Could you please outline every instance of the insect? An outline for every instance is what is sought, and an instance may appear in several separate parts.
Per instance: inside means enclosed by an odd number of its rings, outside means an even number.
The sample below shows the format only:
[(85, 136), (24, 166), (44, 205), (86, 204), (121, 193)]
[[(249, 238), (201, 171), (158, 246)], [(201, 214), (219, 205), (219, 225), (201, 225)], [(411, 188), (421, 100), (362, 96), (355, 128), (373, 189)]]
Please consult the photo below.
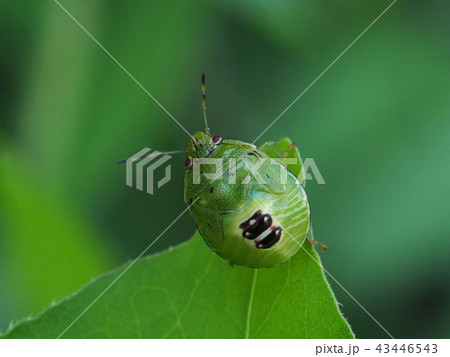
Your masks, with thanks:
[[(312, 239), (312, 235), (309, 202), (304, 188), (305, 176), (299, 151), (291, 139), (285, 138), (276, 143), (269, 141), (258, 147), (240, 140), (224, 139), (217, 135), (211, 135), (207, 124), (206, 111), (205, 78), (203, 73), (202, 78), (202, 97), (205, 131), (199, 131), (189, 138), (185, 146), (187, 168), (184, 183), (184, 199), (200, 233), (210, 248), (220, 256), (234, 264), (255, 268), (272, 267), (284, 262), (294, 255), (306, 241), (319, 245), (325, 250), (324, 245)], [(294, 164), (282, 165), (283, 159), (296, 159)], [(218, 161), (222, 169), (217, 175)]]

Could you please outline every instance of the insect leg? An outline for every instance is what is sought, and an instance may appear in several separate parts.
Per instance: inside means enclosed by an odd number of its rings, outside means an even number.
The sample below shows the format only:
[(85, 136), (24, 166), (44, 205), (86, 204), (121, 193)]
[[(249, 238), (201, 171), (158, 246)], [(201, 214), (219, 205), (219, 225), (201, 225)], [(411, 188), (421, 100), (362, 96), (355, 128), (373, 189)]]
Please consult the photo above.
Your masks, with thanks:
[(323, 251), (326, 251), (328, 249), (327, 246), (322, 243), (315, 240), (310, 240), (312, 239), (307, 238), (308, 243), (309, 243), (314, 246), (315, 245), (319, 246)]
[(315, 240), (314, 241), (312, 226), (310, 227), (310, 231), (307, 237), (307, 239), (308, 243), (314, 246), (318, 246), (323, 250), (321, 251), (325, 251), (328, 249), (327, 246), (322, 243)]

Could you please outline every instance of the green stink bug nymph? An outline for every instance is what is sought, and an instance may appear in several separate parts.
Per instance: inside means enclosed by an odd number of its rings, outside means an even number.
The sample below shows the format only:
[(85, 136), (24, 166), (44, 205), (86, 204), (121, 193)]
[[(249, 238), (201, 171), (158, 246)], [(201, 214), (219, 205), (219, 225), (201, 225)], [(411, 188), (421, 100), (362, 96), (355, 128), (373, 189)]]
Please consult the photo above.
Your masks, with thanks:
[[(204, 74), (202, 77), (203, 111), (205, 123), (205, 132), (199, 131), (189, 138), (185, 147), (187, 157), (184, 187), (184, 199), (200, 233), (210, 248), (220, 256), (232, 263), (253, 268), (271, 267), (286, 261), (298, 251), (310, 232), (310, 208), (304, 186), (305, 178), (298, 149), (287, 137), (276, 143), (268, 142), (257, 148), (252, 144), (232, 139), (223, 139), (219, 136), (210, 135), (206, 117)], [(296, 163), (284, 166), (281, 162), (287, 158), (295, 159)], [(217, 162), (221, 163), (219, 175)], [(311, 239), (310, 243), (319, 244)], [(257, 175), (253, 169), (257, 167)]]

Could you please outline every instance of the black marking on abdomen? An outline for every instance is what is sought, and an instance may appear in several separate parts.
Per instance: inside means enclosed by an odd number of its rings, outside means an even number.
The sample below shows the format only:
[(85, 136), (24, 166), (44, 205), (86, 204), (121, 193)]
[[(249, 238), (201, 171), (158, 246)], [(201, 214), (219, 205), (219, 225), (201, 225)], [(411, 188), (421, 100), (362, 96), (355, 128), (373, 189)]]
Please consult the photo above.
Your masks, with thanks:
[[(266, 249), (271, 247), (280, 240), (281, 234), (282, 229), (277, 226), (272, 226), (273, 221), (270, 214), (263, 214), (261, 210), (258, 210), (247, 220), (241, 223), (239, 227), (243, 230), (242, 234), (244, 238), (254, 240), (256, 248), (261, 249)], [(261, 239), (256, 239), (261, 236), (261, 235), (265, 237)]]
[(261, 215), (261, 210), (259, 210), (255, 212), (252, 217), (251, 217), (246, 221), (242, 223), (241, 223), (239, 227), (243, 229), (244, 228), (248, 225), (251, 220), (256, 218), (257, 217)]
[(272, 223), (272, 219), (270, 214), (262, 214), (261, 211), (257, 211), (250, 219), (242, 223), (239, 227), (243, 229), (243, 234), (244, 238), (250, 239), (252, 240), (256, 238), (261, 235), (264, 231), (270, 227)]
[(277, 227), (268, 234), (265, 238), (260, 241), (256, 243), (256, 248), (262, 249), (266, 249), (271, 247), (280, 240), (281, 236), (281, 231), (283, 230), (279, 227)]

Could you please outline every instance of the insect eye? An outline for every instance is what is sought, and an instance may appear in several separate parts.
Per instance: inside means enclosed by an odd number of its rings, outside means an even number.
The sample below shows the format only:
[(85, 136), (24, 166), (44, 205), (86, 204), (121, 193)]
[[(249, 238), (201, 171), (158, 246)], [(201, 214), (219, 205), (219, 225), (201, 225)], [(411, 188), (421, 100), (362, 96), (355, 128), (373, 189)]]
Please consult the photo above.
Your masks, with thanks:
[(212, 139), (212, 140), (214, 144), (218, 144), (222, 141), (222, 137), (218, 135), (215, 135)]
[(188, 167), (192, 165), (192, 160), (189, 158), (188, 157), (185, 161), (185, 166)]

